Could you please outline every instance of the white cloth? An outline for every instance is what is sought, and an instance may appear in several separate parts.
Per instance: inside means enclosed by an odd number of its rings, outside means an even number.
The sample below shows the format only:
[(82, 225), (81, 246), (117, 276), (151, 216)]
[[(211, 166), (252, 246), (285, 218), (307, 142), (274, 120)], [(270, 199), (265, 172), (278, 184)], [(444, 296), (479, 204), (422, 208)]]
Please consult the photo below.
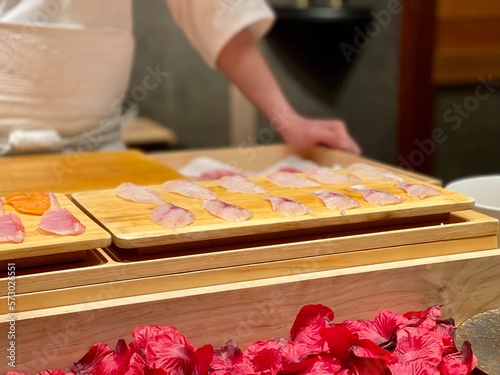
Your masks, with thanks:
[[(21, 129), (27, 134), (17, 133), (9, 139), (26, 148), (41, 138), (40, 145), (49, 144), (50, 150), (62, 143), (53, 133), (39, 130), (55, 130), (62, 139), (78, 137), (84, 133), (97, 129), (107, 135), (107, 124), (120, 116), (121, 103), (127, 88), (132, 65), (134, 45), (132, 34), (132, 0), (0, 0), (0, 151), (13, 149), (8, 145), (10, 132)], [(266, 32), (274, 20), (274, 14), (264, 0), (165, 0), (173, 16), (194, 46), (209, 65), (214, 67), (220, 50), (238, 32), (248, 26), (257, 39)]]

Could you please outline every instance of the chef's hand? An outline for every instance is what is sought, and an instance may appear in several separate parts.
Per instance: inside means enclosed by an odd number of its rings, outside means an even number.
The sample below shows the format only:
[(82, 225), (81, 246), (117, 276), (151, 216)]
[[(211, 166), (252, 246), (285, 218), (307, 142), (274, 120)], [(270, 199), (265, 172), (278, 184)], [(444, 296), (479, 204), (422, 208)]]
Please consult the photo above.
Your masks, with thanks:
[(349, 134), (344, 121), (334, 119), (330, 120), (309, 119), (297, 114), (288, 101), (281, 90), (272, 72), (260, 51), (253, 37), (248, 30), (244, 29), (229, 41), (220, 52), (217, 62), (219, 68), (245, 95), (274, 127), (280, 134), (285, 142), (291, 146), (301, 147), (307, 147), (320, 144), (358, 154), (362, 151)]
[(344, 121), (337, 119), (313, 119), (297, 115), (293, 117), (289, 116), (282, 121), (275, 121), (274, 125), (286, 143), (291, 146), (301, 148), (305, 148), (317, 145), (323, 145), (334, 148), (339, 149), (356, 154), (361, 154), (361, 148), (352, 137), (349, 133), (346, 125)]

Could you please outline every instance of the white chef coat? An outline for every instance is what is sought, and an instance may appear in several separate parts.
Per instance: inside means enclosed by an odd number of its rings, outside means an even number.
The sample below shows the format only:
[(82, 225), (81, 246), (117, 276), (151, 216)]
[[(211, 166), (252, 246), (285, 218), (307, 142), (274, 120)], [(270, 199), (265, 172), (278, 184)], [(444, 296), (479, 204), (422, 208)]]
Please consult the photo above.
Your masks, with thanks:
[[(132, 34), (132, 0), (0, 0), (0, 154), (46, 151), (84, 151), (115, 143), (119, 138), (119, 126), (121, 118), (121, 103), (127, 87), (131, 70), (134, 46)], [(264, 0), (165, 0), (173, 17), (206, 62), (213, 67), (222, 48), (233, 36), (244, 28), (248, 28), (257, 39), (270, 28), (274, 18), (273, 12)]]

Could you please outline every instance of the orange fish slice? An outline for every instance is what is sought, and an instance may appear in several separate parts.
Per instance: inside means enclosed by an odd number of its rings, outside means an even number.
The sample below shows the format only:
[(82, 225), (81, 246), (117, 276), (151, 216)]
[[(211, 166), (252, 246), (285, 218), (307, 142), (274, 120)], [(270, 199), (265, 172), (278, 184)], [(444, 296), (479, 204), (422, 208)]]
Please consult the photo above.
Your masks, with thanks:
[(41, 215), (50, 208), (51, 204), (49, 195), (47, 193), (37, 192), (32, 192), (28, 193), (15, 193), (8, 195), (5, 199), (5, 203), (9, 204), (14, 207), (17, 211), (28, 214), (37, 215)]

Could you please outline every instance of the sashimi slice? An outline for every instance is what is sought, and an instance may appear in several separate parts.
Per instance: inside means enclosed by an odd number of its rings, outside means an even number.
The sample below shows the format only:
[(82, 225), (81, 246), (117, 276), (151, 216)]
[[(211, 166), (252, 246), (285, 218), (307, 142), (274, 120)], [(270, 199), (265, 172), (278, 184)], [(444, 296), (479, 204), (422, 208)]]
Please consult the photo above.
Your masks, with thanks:
[(67, 208), (61, 208), (54, 193), (48, 193), (51, 201), (51, 208), (42, 215), (39, 225), (40, 229), (46, 232), (61, 235), (78, 235), (85, 232), (86, 228)]
[(403, 202), (403, 198), (398, 195), (383, 191), (366, 187), (367, 186), (357, 185), (358, 186), (353, 186), (348, 190), (360, 192), (365, 200), (369, 203), (375, 205), (388, 205), (397, 204)]
[(226, 201), (215, 199), (206, 200), (202, 203), (202, 207), (208, 211), (211, 214), (227, 221), (238, 222), (244, 221), (249, 219), (253, 216), (252, 212), (246, 209), (232, 204)]
[(226, 176), (221, 178), (217, 181), (219, 185), (231, 192), (250, 194), (264, 194), (268, 192), (266, 188), (247, 178), (248, 177), (234, 175), (236, 176)]
[(310, 213), (311, 209), (308, 205), (289, 198), (276, 196), (271, 195), (263, 198), (270, 201), (272, 206), (273, 211), (277, 212), (285, 216), (291, 217), (296, 216), (302, 216)]
[(287, 188), (310, 188), (319, 187), (320, 185), (318, 182), (302, 177), (290, 172), (275, 172), (268, 175), (267, 176), (268, 181), (280, 187)]
[(198, 176), (197, 180), (202, 181), (213, 180), (217, 180), (225, 176), (244, 176), (244, 174), (230, 169), (214, 169), (216, 170), (207, 171), (203, 173)]
[(49, 195), (44, 192), (29, 192), (27, 193), (15, 193), (8, 195), (5, 199), (5, 203), (9, 204), (15, 208), (18, 212), (34, 215), (43, 215), (43, 213), (49, 209), (51, 204)]
[(312, 193), (321, 200), (328, 209), (334, 210), (338, 210), (342, 216), (344, 215), (346, 210), (360, 207), (360, 203), (356, 200), (345, 195), (340, 193), (333, 192), (329, 190), (320, 190)]
[(405, 190), (408, 196), (413, 198), (417, 198), (423, 199), (427, 197), (438, 196), (442, 195), (442, 193), (436, 189), (427, 186), (422, 184), (402, 182), (396, 185)]
[(163, 196), (159, 193), (151, 188), (147, 187), (139, 186), (133, 183), (127, 182), (121, 184), (116, 188), (116, 192), (117, 196), (123, 199), (139, 203), (161, 204), (165, 201)]
[(394, 181), (401, 182), (402, 178), (396, 175), (392, 172), (388, 170), (363, 163), (356, 163), (349, 166), (347, 170), (354, 175), (364, 181), (367, 180), (373, 180)]
[(351, 175), (338, 172), (332, 170), (328, 168), (322, 167), (314, 167), (308, 169), (304, 172), (306, 175), (308, 177), (323, 184), (357, 184), (362, 183), (360, 179)]
[(25, 235), (25, 229), (23, 224), (19, 216), (12, 213), (5, 214), (3, 207), (4, 202), (0, 197), (0, 243), (11, 242), (15, 243), (19, 243), (23, 242)]
[(160, 205), (153, 209), (150, 216), (152, 221), (168, 229), (177, 229), (182, 228), (193, 223), (195, 219), (195, 215), (190, 211), (181, 207), (169, 203), (165, 203)]
[(192, 182), (186, 180), (178, 179), (176, 180), (171, 180), (167, 181), (162, 185), (164, 190), (168, 192), (179, 194), (187, 197), (201, 199), (214, 199), (217, 197), (215, 193), (208, 189)]

